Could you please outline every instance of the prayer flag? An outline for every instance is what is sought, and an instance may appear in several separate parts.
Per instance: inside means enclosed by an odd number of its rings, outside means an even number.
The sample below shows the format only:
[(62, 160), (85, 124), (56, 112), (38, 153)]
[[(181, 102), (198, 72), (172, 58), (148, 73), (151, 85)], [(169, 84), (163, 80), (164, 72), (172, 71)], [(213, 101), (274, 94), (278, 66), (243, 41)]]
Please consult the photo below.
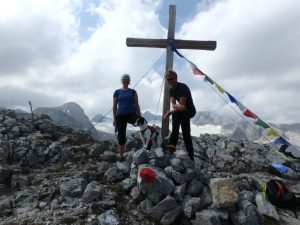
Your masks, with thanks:
[(196, 75), (201, 75), (201, 76), (205, 75), (202, 71), (197, 68), (197, 66), (188, 60), (188, 61), (190, 64), (192, 68), (193, 74)]
[(226, 93), (228, 96), (231, 102), (237, 104), (237, 100), (227, 92)]
[(275, 145), (280, 145), (278, 146), (283, 145), (290, 145), (290, 143), (282, 137), (281, 136), (277, 138), (274, 142)]
[(266, 131), (266, 135), (268, 136), (272, 136), (279, 137), (280, 135), (272, 128), (268, 128)]
[(236, 103), (239, 108), (241, 112), (245, 112), (243, 111), (247, 109), (246, 108), (242, 103), (237, 100), (236, 99)]
[(257, 117), (255, 114), (248, 109), (247, 109), (243, 112), (243, 116), (244, 114), (247, 118), (248, 117), (256, 119)]
[(260, 119), (259, 119), (254, 123), (266, 129), (270, 127), (270, 126)]
[(214, 83), (214, 84), (219, 91), (220, 92), (223, 94), (225, 92), (223, 88), (216, 83)]
[(212, 85), (214, 84), (214, 81), (206, 75), (205, 74), (204, 80), (207, 81)]
[(300, 153), (299, 148), (298, 150), (295, 146), (291, 145), (287, 145), (289, 146), (285, 149), (285, 153), (289, 156), (293, 158), (295, 158), (299, 159), (300, 157)]
[(178, 52), (174, 44), (173, 45), (172, 43), (171, 48), (179, 57), (184, 58), (185, 58), (183, 55)]

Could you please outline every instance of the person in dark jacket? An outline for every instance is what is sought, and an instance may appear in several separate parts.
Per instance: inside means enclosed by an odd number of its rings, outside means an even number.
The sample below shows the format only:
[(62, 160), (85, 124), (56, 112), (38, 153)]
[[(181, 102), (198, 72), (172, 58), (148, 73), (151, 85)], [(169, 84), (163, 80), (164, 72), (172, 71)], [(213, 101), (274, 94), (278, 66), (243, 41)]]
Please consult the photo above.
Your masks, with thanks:
[[(169, 91), (170, 96), (170, 100), (173, 108), (172, 117), (172, 131), (169, 140), (169, 144), (166, 146), (169, 151), (175, 151), (178, 140), (179, 130), (180, 126), (181, 126), (183, 138), (185, 145), (187, 151), (190, 158), (194, 161), (194, 153), (191, 135), (190, 120), (196, 113), (196, 111), (190, 90), (186, 84), (177, 81), (177, 73), (173, 71), (169, 71), (166, 75), (166, 79), (168, 83), (171, 87)], [(167, 113), (164, 116), (165, 119), (171, 113)]]
[(127, 73), (121, 76), (122, 88), (118, 89), (114, 92), (113, 99), (113, 123), (117, 130), (118, 134), (118, 149), (120, 156), (120, 161), (124, 161), (125, 146), (126, 140), (126, 133), (127, 123), (134, 124), (140, 114), (140, 109), (137, 92), (135, 90), (128, 87), (130, 83), (130, 77)]

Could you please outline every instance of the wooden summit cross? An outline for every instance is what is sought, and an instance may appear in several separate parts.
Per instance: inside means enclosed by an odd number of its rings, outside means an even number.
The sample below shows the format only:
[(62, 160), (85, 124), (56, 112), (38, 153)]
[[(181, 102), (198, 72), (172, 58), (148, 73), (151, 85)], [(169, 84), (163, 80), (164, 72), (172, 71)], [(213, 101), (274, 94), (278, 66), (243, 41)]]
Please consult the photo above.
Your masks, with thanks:
[[(209, 50), (216, 50), (216, 41), (203, 41), (187, 40), (183, 40), (175, 39), (175, 28), (176, 6), (171, 4), (169, 7), (169, 15), (168, 34), (167, 39), (151, 39), (129, 38), (126, 39), (126, 45), (129, 47), (140, 47), (163, 48), (167, 48), (166, 62), (165, 73), (173, 69), (173, 52), (170, 46), (174, 43), (177, 49), (186, 49)], [(165, 81), (164, 88), (163, 112), (163, 116), (170, 108), (169, 89), (169, 85)], [(165, 120), (162, 120), (162, 132), (161, 130), (162, 137), (168, 136), (169, 130), (169, 119)]]

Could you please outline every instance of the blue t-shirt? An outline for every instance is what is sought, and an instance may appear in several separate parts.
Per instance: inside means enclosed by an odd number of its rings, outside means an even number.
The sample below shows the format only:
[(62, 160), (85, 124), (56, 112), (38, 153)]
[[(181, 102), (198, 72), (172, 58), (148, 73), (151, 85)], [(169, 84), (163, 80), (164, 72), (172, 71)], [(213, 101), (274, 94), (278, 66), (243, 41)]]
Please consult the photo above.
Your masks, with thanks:
[(117, 110), (116, 114), (119, 115), (124, 115), (134, 113), (136, 113), (136, 109), (134, 101), (134, 96), (136, 93), (137, 92), (133, 89), (128, 88), (127, 90), (119, 89), (115, 91), (113, 97), (117, 97), (118, 101), (117, 102)]

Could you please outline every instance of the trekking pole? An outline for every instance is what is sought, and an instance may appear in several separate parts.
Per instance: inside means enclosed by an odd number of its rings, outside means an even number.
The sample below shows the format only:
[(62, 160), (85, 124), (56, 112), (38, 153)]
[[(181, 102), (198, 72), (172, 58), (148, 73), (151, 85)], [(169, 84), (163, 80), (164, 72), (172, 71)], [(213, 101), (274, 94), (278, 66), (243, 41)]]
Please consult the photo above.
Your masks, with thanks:
[(34, 117), (32, 107), (31, 101), (29, 101), (30, 109), (31, 109), (32, 119), (33, 126), (35, 126), (34, 122), (35, 123), (34, 121)]

